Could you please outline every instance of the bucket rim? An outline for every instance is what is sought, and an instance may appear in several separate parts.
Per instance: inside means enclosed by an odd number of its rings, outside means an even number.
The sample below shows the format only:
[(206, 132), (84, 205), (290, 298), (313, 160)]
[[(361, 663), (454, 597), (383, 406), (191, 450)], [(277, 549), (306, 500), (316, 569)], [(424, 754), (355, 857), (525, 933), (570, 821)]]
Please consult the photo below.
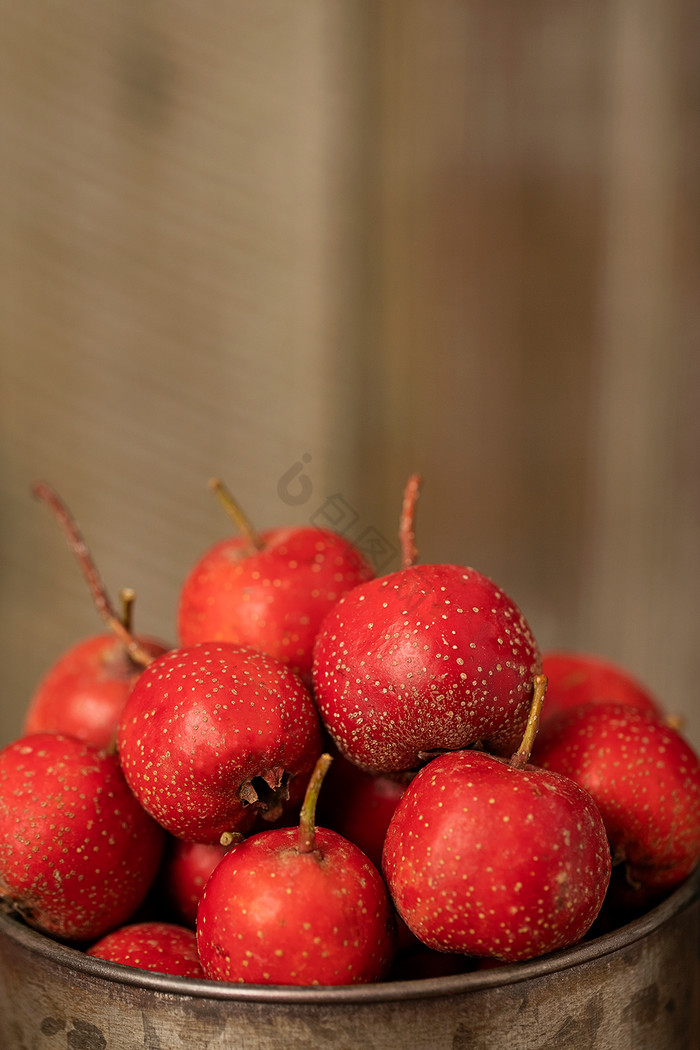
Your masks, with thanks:
[(0, 912), (0, 938), (7, 938), (32, 955), (39, 956), (58, 967), (80, 973), (85, 976), (165, 995), (200, 999), (267, 1004), (365, 1004), (455, 996), (505, 986), (564, 971), (576, 966), (602, 959), (645, 939), (692, 905), (700, 896), (700, 864), (688, 878), (662, 902), (644, 914), (618, 929), (572, 946), (523, 962), (501, 964), (493, 968), (440, 977), (394, 980), (365, 984), (332, 986), (256, 985), (177, 976), (139, 969), (90, 956), (80, 949), (55, 940), (27, 925), (17, 914)]

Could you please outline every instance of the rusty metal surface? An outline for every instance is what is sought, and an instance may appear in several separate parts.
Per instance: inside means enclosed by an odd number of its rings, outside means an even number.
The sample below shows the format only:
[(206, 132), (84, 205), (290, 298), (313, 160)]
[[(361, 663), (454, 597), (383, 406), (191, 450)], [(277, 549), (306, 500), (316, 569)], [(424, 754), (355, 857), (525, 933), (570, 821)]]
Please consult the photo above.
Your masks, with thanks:
[(685, 1050), (700, 1046), (700, 872), (653, 912), (620, 930), (565, 951), (524, 964), (442, 978), (354, 987), (310, 989), (229, 985), (146, 973), (94, 959), (55, 943), (7, 917), (0, 918), (0, 1045), (3, 1050), (175, 1050), (296, 1050), (323, 1046), (339, 1050), (394, 1050), (399, 1047), (438, 1050)]

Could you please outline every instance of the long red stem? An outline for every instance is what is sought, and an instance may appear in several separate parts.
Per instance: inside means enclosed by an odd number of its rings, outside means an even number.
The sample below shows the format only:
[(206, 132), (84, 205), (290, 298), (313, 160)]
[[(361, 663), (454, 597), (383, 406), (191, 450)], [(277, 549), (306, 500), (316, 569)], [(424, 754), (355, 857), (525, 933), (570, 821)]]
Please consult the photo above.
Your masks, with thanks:
[(405, 487), (399, 527), (399, 537), (402, 559), (402, 567), (407, 568), (415, 565), (418, 554), (415, 542), (415, 512), (422, 485), (422, 477), (418, 474), (412, 474), (409, 478)]
[(77, 523), (61, 498), (52, 487), (43, 482), (36, 482), (32, 487), (33, 495), (48, 505), (67, 539), (89, 588), (95, 605), (99, 615), (124, 645), (129, 655), (136, 663), (145, 667), (154, 661), (154, 657), (143, 648), (127, 626), (114, 610), (104, 585)]

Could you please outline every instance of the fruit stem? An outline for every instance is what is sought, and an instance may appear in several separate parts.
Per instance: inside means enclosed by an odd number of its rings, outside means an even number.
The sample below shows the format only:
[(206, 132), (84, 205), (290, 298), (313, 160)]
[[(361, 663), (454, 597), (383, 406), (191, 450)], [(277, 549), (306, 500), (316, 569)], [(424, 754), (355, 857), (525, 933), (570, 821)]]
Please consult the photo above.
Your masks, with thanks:
[(90, 590), (99, 615), (115, 634), (126, 648), (128, 654), (134, 662), (145, 667), (153, 661), (154, 657), (143, 648), (113, 608), (94, 562), (77, 524), (67, 507), (57, 493), (47, 483), (37, 482), (32, 487), (33, 495), (49, 506), (63, 531), (76, 558)]
[(245, 836), (242, 833), (233, 831), (226, 831), (221, 834), (219, 841), (220, 845), (227, 847), (237, 844), (244, 840)]
[(121, 617), (121, 623), (131, 634), (133, 621), (133, 606), (135, 601), (136, 595), (134, 590), (130, 588), (122, 588), (119, 593), (119, 596), (122, 608)]
[(544, 674), (537, 674), (533, 680), (533, 696), (526, 729), (520, 746), (510, 759), (510, 766), (522, 770), (529, 761), (538, 730), (541, 712), (546, 692), (548, 680)]
[(297, 849), (298, 853), (310, 853), (317, 850), (315, 820), (317, 803), (322, 783), (332, 762), (332, 756), (324, 752), (318, 759), (308, 783), (303, 803), (301, 808)]
[(264, 549), (264, 544), (244, 512), (220, 478), (211, 478), (208, 484), (210, 490), (215, 493), (241, 533), (248, 542), (251, 552)]
[(399, 528), (399, 538), (403, 568), (409, 568), (415, 565), (418, 553), (415, 543), (415, 509), (422, 485), (422, 477), (418, 474), (411, 474), (405, 486)]

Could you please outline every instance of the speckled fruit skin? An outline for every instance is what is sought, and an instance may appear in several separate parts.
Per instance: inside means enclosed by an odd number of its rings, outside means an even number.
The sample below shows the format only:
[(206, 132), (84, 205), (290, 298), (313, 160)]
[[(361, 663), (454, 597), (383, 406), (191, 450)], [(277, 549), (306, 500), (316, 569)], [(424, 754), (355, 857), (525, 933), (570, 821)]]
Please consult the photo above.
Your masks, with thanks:
[(378, 868), (380, 867), (384, 840), (389, 822), (410, 778), (411, 773), (398, 778), (368, 773), (339, 755), (335, 759), (326, 777), (319, 808), (322, 815), (320, 822), (339, 833), (360, 848)]
[(592, 798), (576, 784), (564, 777), (526, 765), (522, 770), (483, 752), (463, 751), (437, 757), (421, 770), (407, 788), (390, 823), (384, 845), (383, 870), (398, 912), (419, 941), (436, 950), (513, 961), (526, 960), (575, 943), (587, 932), (601, 908), (611, 873), (611, 858), (604, 826)]
[(262, 550), (251, 552), (248, 540), (238, 537), (223, 540), (208, 550), (192, 569), (181, 589), (178, 608), (178, 632), (182, 646), (204, 641), (228, 641), (253, 647), (274, 656), (304, 676), (310, 675), (314, 640), (322, 619), (337, 600), (357, 584), (374, 576), (372, 568), (349, 541), (329, 530), (304, 526), (272, 529), (260, 533)]
[(126, 925), (109, 933), (87, 949), (86, 955), (132, 967), (179, 976), (201, 978), (205, 976), (199, 960), (195, 934), (192, 929), (164, 921), (148, 921)]
[(158, 881), (159, 888), (169, 910), (177, 921), (194, 930), (198, 905), (207, 881), (214, 869), (224, 856), (229, 848), (218, 843), (201, 843), (189, 842), (172, 836), (168, 836)]
[(629, 881), (645, 893), (669, 891), (689, 875), (700, 859), (700, 759), (681, 734), (656, 715), (619, 704), (601, 703), (565, 711), (542, 727), (534, 746), (532, 760), (543, 767), (563, 773), (582, 785), (595, 799), (602, 814), (615, 859), (626, 863)]
[(422, 752), (459, 749), (481, 742), (493, 753), (510, 756), (520, 743), (528, 717), (533, 678), (540, 668), (540, 655), (532, 631), (517, 606), (489, 578), (469, 567), (438, 564), (406, 568), (356, 587), (329, 612), (316, 639), (313, 672), (314, 693), (324, 722), (339, 751), (356, 764), (372, 772), (381, 773), (415, 769), (423, 762)]
[[(143, 669), (129, 657), (123, 644), (112, 632), (82, 639), (64, 652), (48, 670), (38, 684), (27, 706), (23, 728), (24, 734), (47, 731), (66, 733), (105, 749), (113, 743), (121, 713), (134, 682)], [(144, 650), (155, 657), (167, 651), (169, 646), (159, 640), (138, 636), (137, 640)]]
[(144, 898), (156, 874), (161, 857), (164, 832), (142, 809), (126, 784), (116, 757), (63, 734), (32, 734), (15, 741), (0, 752), (0, 896), (24, 916), (30, 925), (65, 941), (91, 941), (128, 920)]
[(543, 708), (540, 724), (542, 725), (563, 710), (567, 710), (585, 703), (615, 702), (663, 716), (662, 706), (646, 687), (621, 666), (596, 654), (576, 651), (561, 650), (544, 652), (542, 658), (542, 669), (548, 680), (546, 701)]
[(357, 847), (330, 829), (316, 828), (317, 851), (306, 853), (297, 852), (298, 828), (279, 828), (255, 834), (232, 848), (211, 875), (200, 902), (197, 921), (197, 938), (201, 963), (210, 979), (258, 984), (331, 985), (364, 983), (381, 980), (388, 972), (395, 952), (395, 920), (392, 906), (380, 873)]
[(126, 704), (118, 732), (118, 750), (127, 781), (145, 809), (172, 834), (194, 842), (217, 843), (224, 832), (248, 832), (265, 800), (246, 800), (243, 794), (250, 789), (275, 789), (288, 778), (289, 809), (302, 799), (308, 777), (322, 748), (319, 716), (311, 696), (296, 673), (275, 659), (249, 648), (228, 643), (203, 643), (171, 651), (152, 663), (139, 677)]

